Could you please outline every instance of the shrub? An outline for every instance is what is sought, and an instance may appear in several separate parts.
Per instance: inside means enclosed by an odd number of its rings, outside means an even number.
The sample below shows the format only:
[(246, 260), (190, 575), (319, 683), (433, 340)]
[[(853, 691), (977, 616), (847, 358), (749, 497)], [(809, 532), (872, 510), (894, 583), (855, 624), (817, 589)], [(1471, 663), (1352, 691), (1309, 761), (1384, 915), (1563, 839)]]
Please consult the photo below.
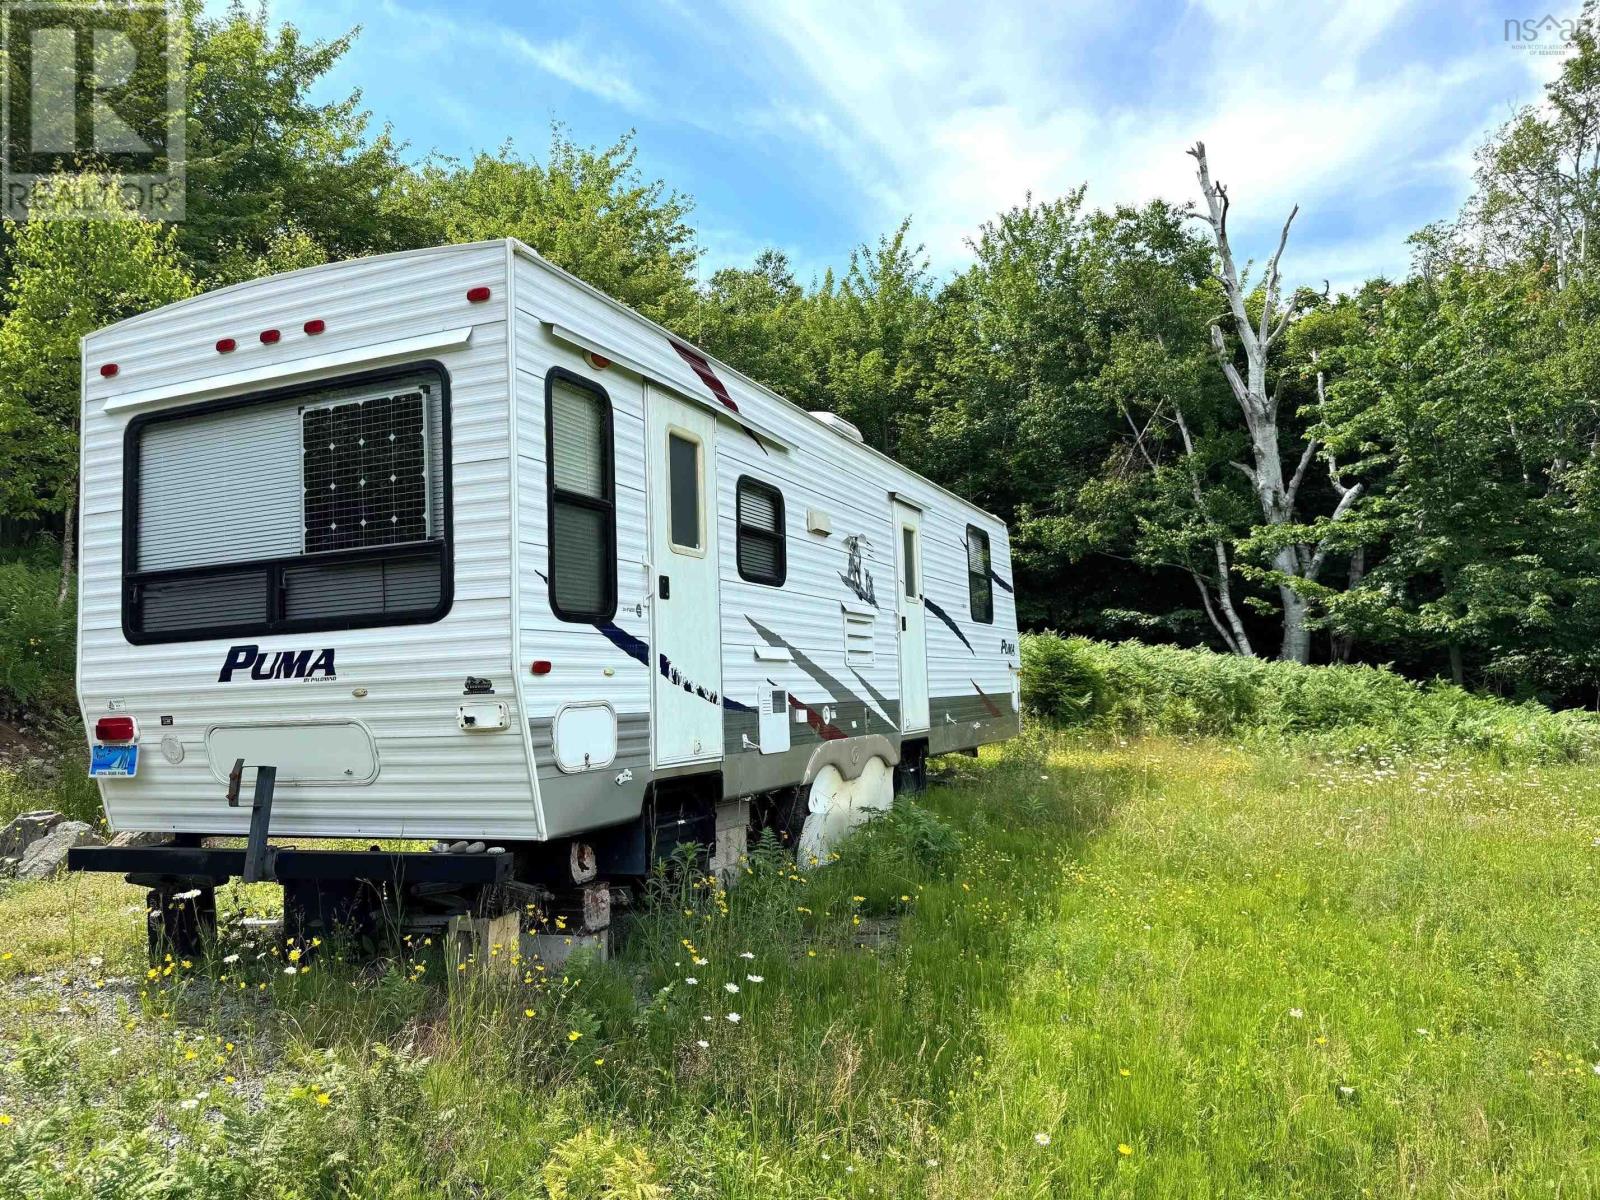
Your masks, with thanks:
[(1065, 638), (1053, 633), (1022, 635), (1020, 677), (1024, 707), (1065, 724), (1085, 722), (1100, 713), (1103, 708), (1105, 680), (1090, 651), (1093, 644), (1082, 638)]
[(1509, 762), (1576, 760), (1600, 752), (1600, 719), (1583, 712), (1550, 710), (1534, 702), (1513, 704), (1441, 682), (1416, 683), (1383, 668), (1364, 666), (1309, 666), (1132, 642), (1109, 644), (1045, 633), (1023, 638), (1023, 697), (1031, 710), (1064, 724), (1091, 724), (1121, 733), (1295, 739), (1342, 751), (1383, 753), (1394, 750), (1459, 749), (1489, 754)]
[(0, 709), (25, 707), (51, 715), (72, 708), (73, 685), (75, 606), (70, 599), (58, 605), (59, 565), (49, 550), (33, 550), (9, 562), (0, 562)]

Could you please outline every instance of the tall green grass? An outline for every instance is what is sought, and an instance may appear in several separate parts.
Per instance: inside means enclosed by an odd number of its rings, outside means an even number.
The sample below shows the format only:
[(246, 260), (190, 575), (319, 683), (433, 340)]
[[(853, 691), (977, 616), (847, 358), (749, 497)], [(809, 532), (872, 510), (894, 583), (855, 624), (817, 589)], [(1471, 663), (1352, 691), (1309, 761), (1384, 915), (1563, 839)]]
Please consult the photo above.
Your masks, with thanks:
[[(207, 962), (163, 964), (151, 980), (142, 959), (142, 892), (111, 879), (79, 877), (0, 893), (0, 1191), (8, 1196), (548, 1197), (552, 1200), (1057, 1197), (1588, 1196), (1600, 1191), (1600, 942), (1600, 778), (1583, 766), (1507, 767), (1473, 755), (1332, 761), (1264, 742), (1248, 749), (1201, 739), (1123, 739), (1036, 730), (1004, 751), (944, 765), (945, 782), (861, 833), (828, 868), (804, 872), (770, 845), (756, 850), (731, 892), (702, 877), (661, 878), (631, 917), (617, 957), (543, 972), (490, 946), (478, 962), (455, 962), (418, 938), (386, 962), (341, 961), (336, 946), (294, 963), (287, 947), (240, 933)], [(224, 907), (260, 902), (259, 890), (234, 887)]]
[(1029, 709), (1060, 724), (1134, 734), (1224, 737), (1252, 740), (1292, 740), (1305, 745), (1371, 755), (1397, 751), (1447, 750), (1486, 754), (1510, 763), (1575, 761), (1600, 752), (1600, 719), (1586, 712), (1553, 711), (1536, 703), (1511, 704), (1443, 683), (1416, 683), (1385, 669), (1365, 666), (1308, 666), (1131, 642), (1112, 644), (1046, 633), (1022, 637), (1022, 696)]

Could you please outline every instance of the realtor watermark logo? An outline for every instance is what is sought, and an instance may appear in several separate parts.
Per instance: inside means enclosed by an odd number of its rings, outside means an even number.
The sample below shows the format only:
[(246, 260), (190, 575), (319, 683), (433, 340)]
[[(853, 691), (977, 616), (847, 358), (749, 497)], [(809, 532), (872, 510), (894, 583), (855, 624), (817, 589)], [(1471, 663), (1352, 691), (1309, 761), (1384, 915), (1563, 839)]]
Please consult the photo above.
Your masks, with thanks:
[[(33, 217), (115, 218), (133, 215), (174, 222), (183, 218), (185, 99), (181, 10), (161, 3), (46, 3), (0, 0), (0, 212), (13, 221)], [(35, 204), (45, 190), (50, 193), (50, 204)]]
[(1503, 38), (1509, 46), (1531, 54), (1545, 56), (1552, 55), (1563, 56), (1571, 52), (1579, 21), (1575, 17), (1563, 18), (1548, 13), (1542, 16), (1523, 18), (1506, 18), (1503, 24)]

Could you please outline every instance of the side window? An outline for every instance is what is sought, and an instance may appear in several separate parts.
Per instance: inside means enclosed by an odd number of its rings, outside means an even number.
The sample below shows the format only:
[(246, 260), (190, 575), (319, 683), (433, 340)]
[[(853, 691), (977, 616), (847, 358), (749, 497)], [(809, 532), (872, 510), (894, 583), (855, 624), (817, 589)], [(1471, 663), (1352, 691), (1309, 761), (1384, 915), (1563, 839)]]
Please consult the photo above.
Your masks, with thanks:
[(967, 547), (970, 609), (972, 620), (990, 625), (994, 621), (990, 550), (990, 543), (988, 534), (969, 524), (967, 528)]
[(776, 488), (747, 476), (740, 479), (737, 486), (737, 564), (740, 578), (752, 582), (781, 588), (786, 578), (786, 540), (784, 502), (781, 492)]
[(616, 550), (611, 409), (608, 396), (598, 385), (556, 367), (547, 377), (547, 449), (549, 469), (549, 583), (552, 608), (561, 620), (588, 622), (608, 620), (614, 615), (616, 600)]
[(701, 445), (699, 441), (687, 434), (675, 430), (668, 433), (669, 519), (670, 543), (674, 549), (698, 553), (703, 550)]
[(916, 572), (917, 568), (916, 545), (917, 533), (912, 526), (902, 526), (902, 557), (904, 584), (904, 592), (907, 599), (915, 600), (918, 595)]

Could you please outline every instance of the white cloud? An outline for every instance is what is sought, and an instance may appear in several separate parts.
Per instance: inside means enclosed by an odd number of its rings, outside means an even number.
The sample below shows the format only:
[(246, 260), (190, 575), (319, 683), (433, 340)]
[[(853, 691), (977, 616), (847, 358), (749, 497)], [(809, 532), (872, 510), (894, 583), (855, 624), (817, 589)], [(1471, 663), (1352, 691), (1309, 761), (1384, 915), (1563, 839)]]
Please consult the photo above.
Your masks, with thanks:
[[(1150, 43), (1114, 20), (1107, 7), (1031, 12), (1019, 5), (926, 7), (909, 0), (866, 6), (855, 0), (726, 0), (776, 101), (744, 115), (751, 127), (784, 125), (834, 162), (868, 199), (880, 228), (911, 212), (937, 266), (950, 267), (965, 260), (964, 242), (984, 220), (1025, 196), (1053, 197), (1087, 181), (1091, 204), (1194, 198), (1193, 162), (1183, 153), (1198, 137), (1206, 140), (1216, 176), (1230, 183), (1238, 232), (1251, 242), (1272, 237), (1293, 203), (1337, 226), (1313, 258), (1326, 274), (1328, 248), (1342, 244), (1375, 270), (1402, 271), (1407, 260), (1403, 234), (1444, 211), (1393, 229), (1383, 208), (1397, 189), (1427, 187), (1465, 194), (1471, 156), (1440, 151), (1481, 137), (1510, 99), (1536, 92), (1494, 29), (1477, 48), (1450, 57), (1400, 30), (1411, 14), (1408, 3), (1364, 0), (1321, 8), (1270, 1), (1198, 0)], [(1379, 52), (1399, 64), (1380, 73), (1361, 69)]]

